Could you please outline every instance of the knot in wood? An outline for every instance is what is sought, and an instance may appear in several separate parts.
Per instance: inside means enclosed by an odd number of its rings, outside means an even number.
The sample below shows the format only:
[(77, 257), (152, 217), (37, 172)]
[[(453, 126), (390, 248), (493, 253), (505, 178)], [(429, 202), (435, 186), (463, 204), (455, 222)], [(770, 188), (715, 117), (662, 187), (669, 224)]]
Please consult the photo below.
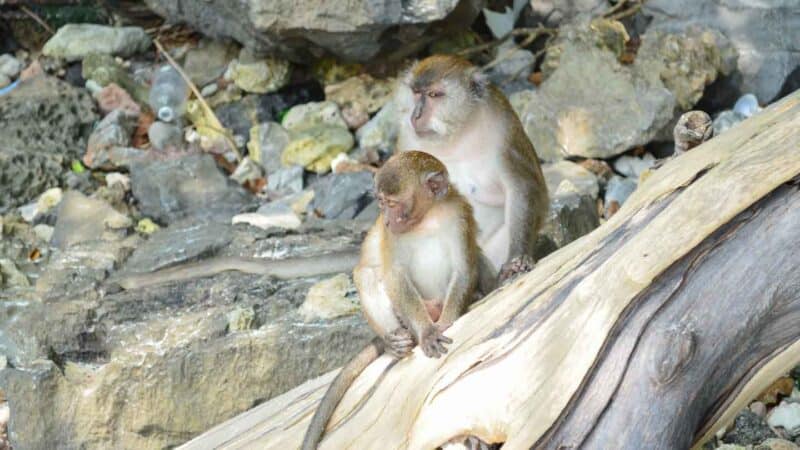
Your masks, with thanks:
[(653, 350), (650, 354), (650, 362), (649, 367), (651, 380), (658, 385), (663, 386), (669, 384), (682, 372), (694, 355), (696, 343), (695, 334), (682, 323), (665, 329), (660, 329), (655, 332), (653, 337), (655, 341)]

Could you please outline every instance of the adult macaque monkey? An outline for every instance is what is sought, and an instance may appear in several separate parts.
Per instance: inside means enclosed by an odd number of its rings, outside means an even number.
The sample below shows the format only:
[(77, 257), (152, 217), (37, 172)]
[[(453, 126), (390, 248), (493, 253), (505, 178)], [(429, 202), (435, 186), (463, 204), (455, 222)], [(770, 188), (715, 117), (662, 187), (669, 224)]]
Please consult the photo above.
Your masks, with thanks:
[(394, 155), (377, 173), (375, 183), (381, 213), (362, 245), (361, 258), (353, 273), (365, 317), (378, 337), (341, 370), (328, 389), (312, 419), (302, 445), (303, 450), (315, 450), (333, 412), (346, 391), (358, 375), (384, 351), (398, 358), (406, 356), (417, 342), (425, 356), (438, 358), (447, 352), (446, 345), (453, 342), (442, 334), (476, 298), (476, 291), (481, 275), (493, 280), (494, 274), (489, 262), (482, 255), (476, 240), (476, 227), (470, 205), (449, 183), (447, 170), (443, 164), (431, 155), (415, 150)]
[(398, 84), (395, 100), (399, 111), (398, 150), (424, 148), (446, 165), (452, 182), (471, 204), (479, 229), (478, 243), (500, 273), (500, 281), (532, 268), (534, 247), (549, 207), (547, 189), (536, 153), (517, 116), (501, 91), (487, 81), (477, 68), (464, 59), (452, 56), (431, 56), (414, 65)]

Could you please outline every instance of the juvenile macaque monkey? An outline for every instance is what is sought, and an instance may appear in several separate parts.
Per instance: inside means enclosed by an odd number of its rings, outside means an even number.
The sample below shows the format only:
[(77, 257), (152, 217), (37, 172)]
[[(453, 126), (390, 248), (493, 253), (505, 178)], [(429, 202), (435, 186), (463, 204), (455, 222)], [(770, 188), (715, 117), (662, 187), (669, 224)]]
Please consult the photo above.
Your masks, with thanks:
[(535, 151), (516, 114), (501, 91), (487, 81), (477, 68), (465, 60), (452, 56), (433, 56), (423, 60), (411, 68), (399, 84), (395, 99), (399, 112), (398, 151), (423, 147), (446, 165), (452, 182), (471, 204), (479, 230), (478, 243), (499, 272), (501, 281), (532, 268), (534, 247), (549, 207), (547, 189)]
[(451, 186), (445, 166), (431, 155), (416, 150), (395, 154), (378, 172), (375, 179), (376, 191), (381, 213), (362, 245), (361, 258), (353, 273), (365, 316), (377, 336), (372, 343), (343, 368), (331, 384), (313, 417), (302, 445), (303, 450), (315, 449), (334, 410), (348, 388), (363, 369), (385, 351), (398, 358), (405, 357), (417, 343), (426, 356), (436, 358), (444, 355), (451, 340), (442, 334), (465, 310), (475, 300), (479, 277), (494, 279), (494, 271), (479, 249), (476, 239), (476, 227), (469, 203)]

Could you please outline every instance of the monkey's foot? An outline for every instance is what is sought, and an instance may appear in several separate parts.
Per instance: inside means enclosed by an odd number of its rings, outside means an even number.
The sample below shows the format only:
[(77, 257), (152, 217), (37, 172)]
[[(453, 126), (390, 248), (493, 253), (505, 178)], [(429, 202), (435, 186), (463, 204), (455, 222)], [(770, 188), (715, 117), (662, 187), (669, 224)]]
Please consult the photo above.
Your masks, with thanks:
[(498, 278), (499, 284), (504, 284), (510, 281), (519, 275), (528, 272), (533, 269), (535, 263), (532, 257), (528, 255), (520, 255), (511, 259), (502, 266)]
[(415, 343), (413, 336), (410, 331), (403, 327), (400, 327), (385, 336), (384, 340), (386, 344), (386, 351), (391, 355), (399, 359), (400, 359), (410, 354), (414, 347)]
[(424, 354), (429, 357), (433, 358), (437, 358), (447, 353), (446, 344), (451, 344), (452, 340), (442, 334), (443, 332), (437, 324), (431, 324), (428, 328), (424, 330), (419, 337), (419, 344)]

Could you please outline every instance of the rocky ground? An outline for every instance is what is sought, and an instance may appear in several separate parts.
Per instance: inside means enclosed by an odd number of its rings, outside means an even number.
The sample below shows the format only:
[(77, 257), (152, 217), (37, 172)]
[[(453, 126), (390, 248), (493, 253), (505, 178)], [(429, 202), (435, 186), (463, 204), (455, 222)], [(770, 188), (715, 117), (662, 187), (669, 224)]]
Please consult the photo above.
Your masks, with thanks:
[[(189, 281), (126, 291), (108, 290), (108, 277), (141, 273), (215, 255), (281, 258), (356, 248), (378, 212), (372, 193), (372, 173), (393, 151), (398, 118), (391, 97), (396, 75), (413, 60), (436, 52), (468, 55), (509, 97), (540, 157), (551, 196), (550, 214), (537, 250), (540, 258), (585, 234), (614, 214), (656, 163), (672, 154), (672, 129), (681, 113), (694, 108), (713, 114), (715, 133), (721, 133), (800, 84), (800, 56), (792, 44), (800, 39), (800, 13), (787, 2), (775, 1), (768, 13), (746, 1), (650, 2), (558, 1), (513, 2), (522, 8), (502, 14), (483, 11), (482, 0), (449, 0), (427, 9), (414, 2), (368, 2), (345, 13), (329, 10), (337, 2), (250, 2), (244, 11), (233, 11), (225, 0), (75, 3), (30, 7), (0, 6), (0, 389), (0, 449), (98, 448), (164, 448), (176, 446), (222, 421), (340, 365), (368, 341), (371, 333), (358, 312), (358, 298), (349, 275), (283, 280), (234, 272)], [(800, 371), (780, 379), (709, 446), (722, 448), (793, 449), (800, 443)], [(180, 65), (201, 95), (175, 105), (176, 120), (165, 120), (149, 103), (154, 74), (171, 60)], [(514, 25), (515, 39), (497, 40)], [(737, 20), (719, 21), (722, 12)]]

